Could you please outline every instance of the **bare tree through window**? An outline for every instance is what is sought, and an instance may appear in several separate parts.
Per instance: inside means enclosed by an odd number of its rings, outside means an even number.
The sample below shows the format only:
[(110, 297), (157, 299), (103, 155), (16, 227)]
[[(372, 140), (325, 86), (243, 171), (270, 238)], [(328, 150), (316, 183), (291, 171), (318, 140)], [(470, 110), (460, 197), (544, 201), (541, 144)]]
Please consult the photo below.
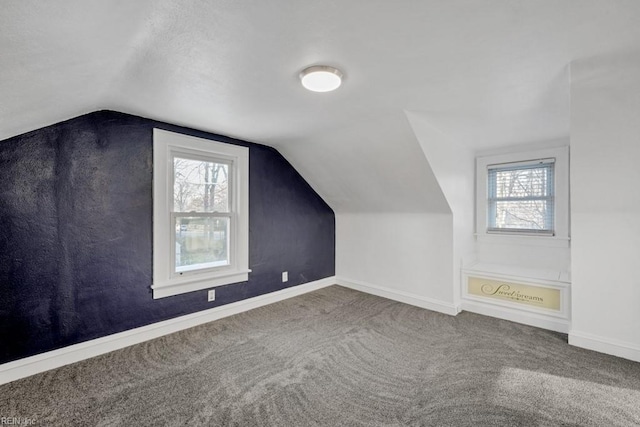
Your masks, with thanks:
[(229, 214), (229, 184), (230, 164), (220, 161), (211, 161), (174, 157), (174, 189), (173, 206), (175, 214), (176, 252), (176, 271), (186, 271), (196, 268), (215, 267), (229, 264), (228, 250), (229, 234), (231, 218)]
[(228, 212), (228, 184), (229, 164), (219, 163), (181, 158), (175, 157), (174, 162), (174, 212)]
[(489, 196), (488, 201), (489, 231), (524, 231), (548, 233), (553, 233), (553, 205), (554, 201), (553, 192), (553, 162), (523, 166), (495, 165), (489, 167), (488, 174)]

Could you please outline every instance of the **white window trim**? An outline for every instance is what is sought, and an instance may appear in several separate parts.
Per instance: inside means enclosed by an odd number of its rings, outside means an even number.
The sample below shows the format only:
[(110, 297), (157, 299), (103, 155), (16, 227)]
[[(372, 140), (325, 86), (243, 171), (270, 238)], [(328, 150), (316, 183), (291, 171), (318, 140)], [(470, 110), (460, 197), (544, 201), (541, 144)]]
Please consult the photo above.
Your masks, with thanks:
[[(189, 292), (235, 283), (247, 281), (250, 270), (248, 266), (248, 239), (249, 235), (248, 214), (249, 201), (248, 196), (249, 152), (248, 148), (157, 129), (153, 129), (153, 196), (154, 200), (153, 229), (153, 298), (157, 299)], [(173, 186), (173, 170), (172, 157), (176, 152), (196, 156), (221, 158), (233, 162), (231, 183), (232, 193), (231, 201), (236, 223), (231, 235), (231, 264), (227, 267), (195, 274), (189, 274), (181, 276), (174, 275), (171, 268), (173, 257), (171, 245), (171, 233), (175, 232), (171, 226), (171, 215), (173, 208), (170, 203)]]
[[(509, 243), (542, 246), (568, 247), (570, 238), (569, 231), (569, 148), (565, 147), (549, 148), (531, 151), (477, 157), (476, 162), (476, 235), (478, 240), (490, 243)], [(488, 166), (497, 164), (527, 162), (539, 159), (548, 159), (555, 158), (554, 175), (554, 195), (555, 199), (554, 220), (554, 235), (538, 235), (534, 233), (518, 232), (511, 231), (503, 233), (487, 231), (488, 187)]]

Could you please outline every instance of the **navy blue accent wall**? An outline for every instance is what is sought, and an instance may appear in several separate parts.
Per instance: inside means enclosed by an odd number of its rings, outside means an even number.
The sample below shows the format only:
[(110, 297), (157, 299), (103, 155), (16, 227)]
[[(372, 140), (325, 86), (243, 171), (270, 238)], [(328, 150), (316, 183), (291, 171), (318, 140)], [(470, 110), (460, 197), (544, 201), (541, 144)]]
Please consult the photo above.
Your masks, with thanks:
[[(58, 348), (331, 276), (335, 275), (335, 220), (333, 212), (286, 160), (272, 148), (111, 111), (99, 111), (0, 142), (0, 364)], [(151, 292), (152, 274), (152, 132), (153, 127), (249, 147), (250, 169), (250, 273), (248, 282), (216, 288), (216, 302), (208, 303), (205, 290), (154, 300)], [(281, 283), (281, 271), (289, 271), (289, 282)]]

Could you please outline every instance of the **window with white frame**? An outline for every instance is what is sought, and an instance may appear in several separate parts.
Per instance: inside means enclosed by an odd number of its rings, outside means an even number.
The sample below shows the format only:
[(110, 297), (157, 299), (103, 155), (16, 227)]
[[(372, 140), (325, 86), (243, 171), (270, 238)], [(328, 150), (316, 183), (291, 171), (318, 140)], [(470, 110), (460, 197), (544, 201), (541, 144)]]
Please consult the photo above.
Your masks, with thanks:
[(477, 208), (476, 215), (477, 221), (476, 232), (479, 238), (498, 239), (502, 236), (521, 236), (525, 239), (544, 238), (547, 243), (551, 241), (568, 242), (569, 236), (569, 196), (568, 147), (557, 147), (519, 153), (512, 153), (478, 157), (476, 161), (477, 173)]
[(154, 261), (153, 296), (159, 298), (248, 280), (248, 148), (161, 130), (154, 128)]
[(555, 158), (523, 162), (489, 165), (487, 169), (488, 198), (487, 209), (487, 232), (515, 232), (554, 235), (554, 172)]

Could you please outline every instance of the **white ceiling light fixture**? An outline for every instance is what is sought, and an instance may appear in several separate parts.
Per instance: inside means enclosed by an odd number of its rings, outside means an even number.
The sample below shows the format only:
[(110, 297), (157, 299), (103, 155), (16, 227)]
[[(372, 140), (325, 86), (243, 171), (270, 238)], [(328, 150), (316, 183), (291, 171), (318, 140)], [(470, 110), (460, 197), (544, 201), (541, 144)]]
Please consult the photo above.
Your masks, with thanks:
[(304, 69), (299, 75), (302, 85), (308, 90), (316, 92), (329, 92), (339, 88), (342, 82), (343, 73), (339, 70), (333, 67), (321, 65), (313, 66)]

